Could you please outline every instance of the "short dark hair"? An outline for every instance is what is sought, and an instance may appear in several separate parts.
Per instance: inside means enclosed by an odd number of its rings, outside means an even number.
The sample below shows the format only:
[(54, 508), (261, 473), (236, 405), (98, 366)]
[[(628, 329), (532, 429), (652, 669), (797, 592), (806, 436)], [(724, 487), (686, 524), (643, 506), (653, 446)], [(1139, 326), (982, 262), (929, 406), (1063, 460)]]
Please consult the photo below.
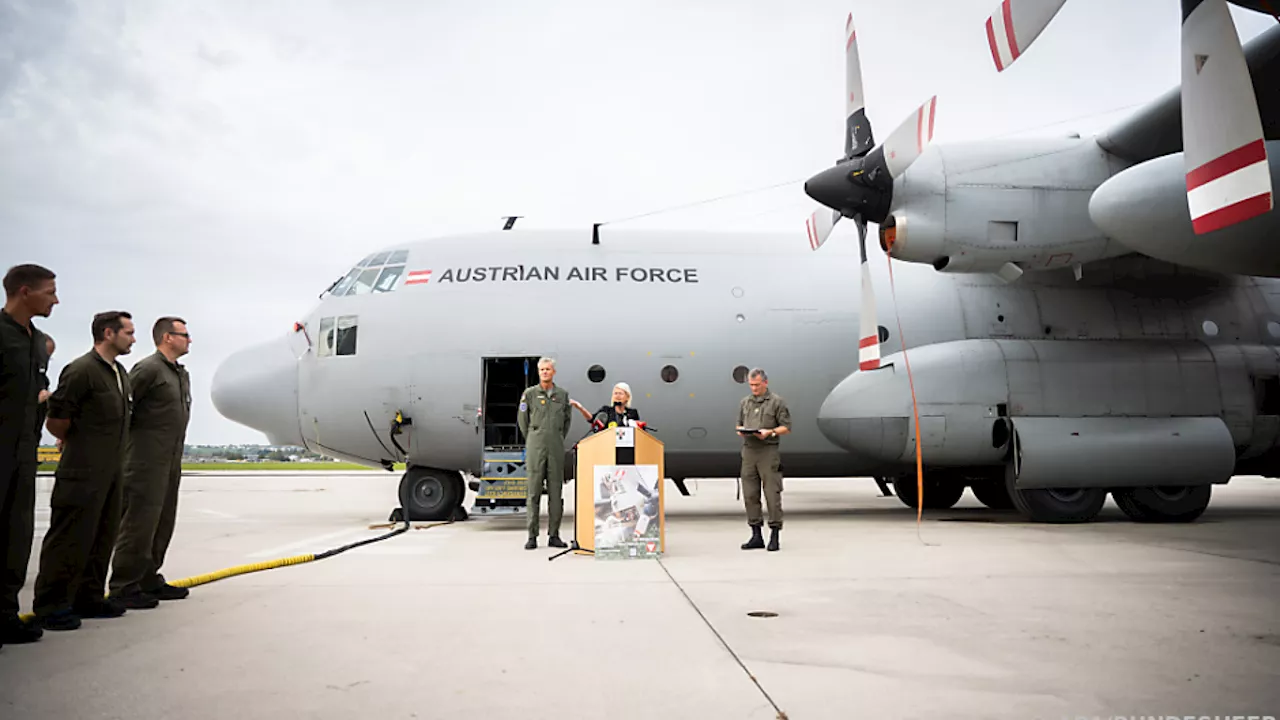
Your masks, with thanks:
[(22, 264), (11, 267), (3, 278), (3, 285), (8, 299), (16, 296), (21, 288), (25, 287), (32, 288), (43, 282), (55, 279), (56, 275), (45, 267), (33, 264)]
[(180, 322), (186, 324), (185, 320), (179, 317), (173, 316), (166, 316), (158, 319), (153, 326), (152, 333), (153, 342), (158, 346), (163, 340), (165, 334), (174, 331), (174, 322)]
[(93, 339), (95, 343), (105, 341), (105, 331), (109, 329), (119, 333), (123, 326), (122, 319), (132, 319), (132, 315), (124, 311), (107, 311), (95, 315), (92, 324), (92, 329)]

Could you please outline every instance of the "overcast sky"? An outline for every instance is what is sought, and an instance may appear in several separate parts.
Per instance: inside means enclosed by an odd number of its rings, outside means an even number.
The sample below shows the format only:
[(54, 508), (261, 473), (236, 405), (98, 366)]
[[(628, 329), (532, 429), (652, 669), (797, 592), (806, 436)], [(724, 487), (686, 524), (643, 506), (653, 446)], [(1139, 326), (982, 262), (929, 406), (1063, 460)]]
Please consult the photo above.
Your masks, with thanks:
[[(338, 275), (375, 247), (449, 232), (498, 228), (504, 214), (523, 214), (522, 227), (579, 227), (784, 183), (781, 188), (629, 221), (630, 227), (763, 228), (795, 231), (800, 243), (811, 206), (801, 182), (843, 153), (844, 20), (854, 11), (872, 127), (881, 139), (930, 95), (938, 94), (936, 142), (1097, 130), (1178, 82), (1179, 4), (1177, 0), (1070, 0), (1031, 50), (1010, 71), (995, 73), (983, 26), (998, 0), (879, 0), (584, 2), (452, 2), (207, 0), (203, 2), (0, 0), (0, 242), (5, 266), (36, 261), (58, 272), (61, 303), (41, 325), (60, 342), (51, 372), (91, 347), (90, 319), (97, 310), (127, 309), (140, 319), (139, 341), (126, 365), (154, 350), (147, 333), (155, 316), (172, 313), (187, 318), (194, 343), (188, 358), (195, 395), (189, 443), (265, 442), (265, 436), (221, 418), (208, 398), (216, 365), (232, 351), (285, 331)], [(1277, 22), (1274, 18), (1232, 8), (1245, 41)]]

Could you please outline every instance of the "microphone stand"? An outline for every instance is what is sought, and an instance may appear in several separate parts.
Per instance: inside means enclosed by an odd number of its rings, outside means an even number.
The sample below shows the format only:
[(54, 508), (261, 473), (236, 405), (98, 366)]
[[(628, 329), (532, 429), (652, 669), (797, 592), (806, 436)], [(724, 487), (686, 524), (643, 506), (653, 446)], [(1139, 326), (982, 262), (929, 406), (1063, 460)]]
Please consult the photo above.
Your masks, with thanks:
[[(594, 550), (585, 549), (581, 547), (577, 539), (579, 510), (578, 503), (579, 489), (582, 478), (576, 476), (575, 472), (574, 507), (574, 536), (567, 548), (549, 557), (549, 562), (573, 551), (578, 551), (594, 555)], [(591, 428), (572, 446), (572, 455), (575, 471), (578, 466), (577, 460), (578, 444), (596, 431), (597, 423), (604, 425), (597, 415), (593, 416)], [(594, 477), (588, 480), (594, 484)]]

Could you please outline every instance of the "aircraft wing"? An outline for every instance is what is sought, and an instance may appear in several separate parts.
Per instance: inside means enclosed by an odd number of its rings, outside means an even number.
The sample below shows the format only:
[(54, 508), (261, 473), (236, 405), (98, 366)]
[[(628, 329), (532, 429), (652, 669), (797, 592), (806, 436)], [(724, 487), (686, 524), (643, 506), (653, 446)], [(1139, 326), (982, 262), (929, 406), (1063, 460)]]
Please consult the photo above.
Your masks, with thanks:
[[(1138, 163), (1182, 151), (1181, 86), (1176, 86), (1099, 136), (1099, 144), (1113, 155)], [(1280, 71), (1280, 25), (1276, 25), (1250, 41), (1243, 49), (1252, 79), (1265, 139), (1269, 141), (1280, 139)]]

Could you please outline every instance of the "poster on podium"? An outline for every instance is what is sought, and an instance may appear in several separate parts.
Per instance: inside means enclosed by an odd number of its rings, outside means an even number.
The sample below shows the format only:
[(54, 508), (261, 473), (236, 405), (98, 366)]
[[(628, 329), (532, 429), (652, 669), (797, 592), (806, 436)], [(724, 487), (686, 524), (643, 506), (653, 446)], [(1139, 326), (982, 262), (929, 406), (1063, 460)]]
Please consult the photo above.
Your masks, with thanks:
[(595, 529), (594, 538), (594, 554), (597, 559), (620, 559), (653, 558), (660, 557), (663, 519), (659, 491), (658, 465), (596, 465), (594, 477)]

